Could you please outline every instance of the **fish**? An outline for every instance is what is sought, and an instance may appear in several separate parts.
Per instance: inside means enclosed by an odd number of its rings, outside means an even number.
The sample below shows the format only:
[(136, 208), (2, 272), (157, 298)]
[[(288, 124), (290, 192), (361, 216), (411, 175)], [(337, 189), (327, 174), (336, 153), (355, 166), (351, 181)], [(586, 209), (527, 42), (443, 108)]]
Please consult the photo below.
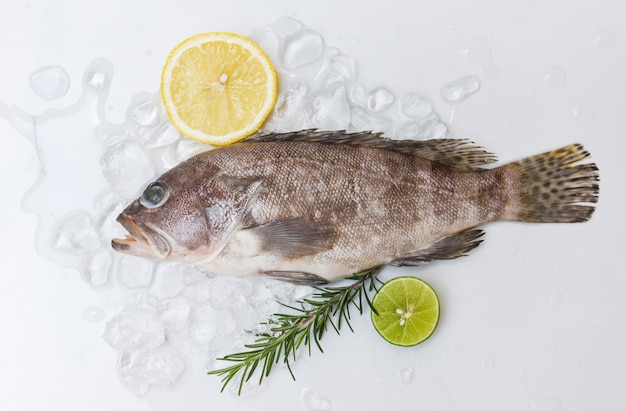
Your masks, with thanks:
[(207, 150), (177, 165), (147, 185), (141, 196), (122, 211), (117, 220), (128, 232), (125, 237), (111, 239), (112, 248), (119, 252), (162, 261), (175, 261), (198, 266), (218, 275), (253, 276), (283, 280), (298, 284), (321, 285), (352, 276), (359, 271), (381, 266), (416, 266), (435, 260), (447, 260), (466, 255), (483, 241), (483, 224), (499, 221), (516, 221), (542, 223), (575, 223), (590, 220), (599, 196), (599, 173), (597, 165), (587, 160), (590, 155), (579, 143), (495, 167), (496, 157), (472, 141), (461, 139), (396, 140), (371, 132), (301, 130), (296, 132), (259, 134), (233, 145)]

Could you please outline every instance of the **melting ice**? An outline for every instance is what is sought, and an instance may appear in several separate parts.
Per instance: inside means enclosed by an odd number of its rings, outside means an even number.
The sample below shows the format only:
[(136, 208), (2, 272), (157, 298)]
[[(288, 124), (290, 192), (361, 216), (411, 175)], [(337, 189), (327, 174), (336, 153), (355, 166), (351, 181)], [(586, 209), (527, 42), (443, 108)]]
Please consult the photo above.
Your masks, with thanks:
[[(214, 362), (216, 354), (228, 354), (253, 338), (247, 332), (281, 308), (277, 301), (289, 304), (310, 293), (311, 289), (280, 282), (246, 278), (216, 277), (199, 268), (169, 263), (159, 263), (114, 253), (110, 249), (110, 239), (124, 232), (114, 220), (121, 210), (151, 179), (185, 159), (209, 147), (182, 138), (167, 120), (158, 93), (139, 92), (132, 99), (121, 124), (109, 122), (104, 109), (109, 88), (113, 79), (113, 64), (105, 59), (97, 59), (86, 68), (82, 81), (72, 82), (63, 67), (51, 66), (34, 71), (29, 80), (31, 87), (42, 100), (51, 101), (64, 96), (71, 84), (82, 87), (82, 95), (75, 103), (63, 109), (49, 109), (36, 117), (0, 102), (0, 118), (4, 117), (36, 147), (41, 163), (41, 176), (24, 197), (24, 210), (38, 214), (37, 250), (45, 257), (62, 265), (77, 268), (86, 283), (104, 295), (106, 307), (91, 306), (82, 311), (86, 321), (95, 322), (108, 318), (103, 338), (117, 353), (116, 367), (121, 382), (137, 395), (145, 394), (152, 387), (173, 385), (182, 373), (197, 373), (200, 378), (206, 378), (205, 370), (222, 365)], [(396, 95), (383, 85), (368, 90), (358, 78), (355, 61), (327, 44), (320, 35), (297, 20), (282, 18), (270, 26), (253, 32), (251, 36), (269, 55), (280, 74), (280, 89), (274, 112), (263, 127), (264, 131), (286, 131), (312, 127), (335, 129), (380, 131), (399, 138), (438, 138), (447, 135), (447, 129), (427, 99), (417, 94)], [(467, 79), (447, 86), (444, 99), (459, 102), (478, 89), (477, 79)], [(330, 403), (313, 390), (302, 392), (302, 403), (307, 410), (330, 410)], [(60, 147), (72, 147), (77, 154), (69, 161)]]

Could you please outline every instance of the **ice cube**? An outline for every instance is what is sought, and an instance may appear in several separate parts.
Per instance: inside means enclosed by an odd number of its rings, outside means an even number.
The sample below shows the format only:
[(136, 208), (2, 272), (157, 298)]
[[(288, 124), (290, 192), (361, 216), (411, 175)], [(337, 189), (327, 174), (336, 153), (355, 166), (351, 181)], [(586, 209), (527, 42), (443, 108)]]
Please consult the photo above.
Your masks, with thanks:
[(178, 162), (181, 162), (190, 158), (195, 155), (208, 150), (211, 149), (211, 146), (187, 139), (182, 139), (176, 144), (175, 151), (175, 157)]
[(113, 145), (117, 144), (126, 139), (129, 135), (129, 129), (125, 127), (108, 123), (103, 123), (94, 128), (94, 134), (96, 139), (107, 145)]
[(114, 349), (125, 351), (130, 351), (144, 349), (155, 348), (163, 344), (165, 340), (165, 331), (161, 322), (153, 312), (143, 309), (125, 309), (108, 322), (103, 337)]
[(217, 329), (217, 317), (214, 309), (209, 304), (199, 304), (192, 310), (192, 320), (187, 330), (188, 335), (191, 340), (192, 341), (199, 345), (207, 345), (214, 339)]
[(215, 310), (215, 326), (219, 336), (224, 337), (228, 341), (232, 340), (235, 333), (244, 331), (243, 327), (239, 327), (233, 315), (233, 311), (227, 309), (223, 310)]
[(444, 85), (441, 89), (441, 95), (444, 101), (450, 104), (458, 104), (462, 102), (480, 89), (480, 80), (474, 76), (466, 76)]
[(108, 149), (103, 155), (101, 159), (102, 170), (105, 178), (109, 184), (112, 191), (125, 200), (130, 200), (137, 196), (144, 186), (155, 174), (155, 168), (149, 155), (139, 144), (131, 141), (125, 141)]
[(172, 124), (168, 122), (164, 122), (156, 129), (150, 134), (149, 139), (146, 143), (146, 148), (152, 149), (166, 146), (174, 143), (181, 138), (181, 135)]
[(358, 107), (353, 107), (351, 113), (351, 123), (355, 130), (371, 130), (379, 132), (391, 131), (392, 122), (390, 119), (371, 115), (365, 109)]
[(384, 88), (377, 88), (368, 93), (366, 105), (369, 111), (375, 113), (384, 111), (392, 105), (395, 99), (394, 95), (388, 90)]
[(94, 251), (99, 248), (100, 242), (99, 236), (92, 223), (91, 214), (84, 210), (76, 210), (70, 212), (58, 221), (55, 231), (57, 232), (54, 242), (54, 248), (67, 253), (75, 255), (84, 255)]
[(155, 94), (143, 93), (139, 93), (133, 97), (127, 111), (127, 115), (138, 125), (146, 127), (153, 127), (160, 123), (160, 111), (161, 109), (160, 102)]
[(156, 265), (153, 281), (150, 286), (150, 293), (160, 300), (164, 300), (172, 298), (176, 296), (184, 289), (183, 276), (184, 265), (179, 263), (160, 263)]
[(295, 285), (282, 281), (270, 280), (266, 280), (265, 285), (266, 289), (273, 295), (276, 300), (283, 303), (287, 303), (293, 300), (294, 295), (296, 287)]
[(358, 105), (361, 106), (365, 106), (367, 103), (367, 98), (368, 94), (364, 86), (360, 85), (356, 85), (358, 86), (353, 87), (350, 94), (350, 97), (353, 103)]
[(332, 56), (332, 60), (331, 66), (336, 73), (346, 82), (350, 82), (356, 73), (356, 69), (354, 60), (350, 57), (338, 53), (337, 55)]
[(95, 323), (99, 322), (104, 318), (105, 312), (101, 307), (93, 306), (92, 306), (84, 308), (82, 313), (83, 317), (86, 321), (91, 323)]
[(239, 308), (246, 304), (248, 298), (251, 292), (252, 287), (249, 280), (235, 277), (223, 276), (217, 276), (217, 277), (210, 279), (208, 286), (209, 292), (209, 299), (210, 303), (215, 309), (234, 308)]
[(312, 63), (319, 59), (322, 55), (324, 44), (322, 37), (317, 33), (307, 28), (303, 28), (286, 36), (282, 42), (279, 53), (279, 58), (282, 65), (288, 69), (292, 69), (303, 66), (307, 64)]
[(424, 119), (433, 112), (431, 103), (423, 99), (416, 94), (410, 94), (405, 96), (404, 96), (400, 102), (400, 106), (402, 114), (403, 114), (416, 119)]
[(206, 270), (196, 266), (183, 266), (183, 283), (186, 285), (194, 285), (206, 280), (209, 278), (209, 274)]
[(328, 411), (332, 410), (332, 406), (330, 402), (325, 398), (316, 390), (313, 388), (302, 388), (300, 400), (303, 407), (306, 411)]
[(419, 136), (423, 129), (423, 127), (419, 124), (415, 122), (410, 122), (405, 124), (398, 128), (394, 135), (400, 139), (415, 139)]
[(122, 255), (119, 259), (116, 268), (121, 283), (128, 287), (133, 288), (144, 287), (150, 284), (153, 277), (154, 265), (151, 261), (129, 255)]
[(305, 111), (309, 127), (325, 130), (343, 130), (347, 129), (350, 123), (350, 106), (347, 99), (345, 86), (341, 85), (333, 85), (333, 86), (325, 88), (310, 97), (305, 107)]
[(308, 92), (308, 88), (305, 82), (297, 82), (290, 85), (279, 94), (272, 115), (264, 127), (264, 129), (274, 132), (289, 131), (300, 129), (304, 127), (304, 121), (302, 113), (302, 105)]
[(162, 301), (157, 308), (157, 312), (167, 331), (174, 332), (179, 332), (185, 329), (188, 325), (190, 313), (192, 308), (189, 300), (182, 296), (178, 296), (173, 298)]
[(29, 77), (29, 83), (34, 92), (42, 98), (46, 100), (51, 101), (59, 98), (65, 96), (69, 88), (70, 80), (68, 75), (64, 68), (53, 65), (49, 66), (43, 67), (33, 72)]
[(107, 250), (101, 250), (87, 260), (87, 264), (83, 270), (83, 274), (87, 282), (94, 287), (100, 287), (108, 283), (110, 270), (112, 265), (112, 258), (111, 253)]
[(286, 16), (282, 16), (275, 22), (271, 25), (269, 27), (276, 36), (280, 39), (284, 39), (289, 36), (292, 35), (303, 28), (303, 24), (296, 19)]
[(445, 138), (448, 133), (448, 129), (446, 125), (442, 122), (437, 119), (437, 121), (433, 121), (427, 124), (422, 133), (421, 138), (426, 139), (430, 139)]
[(119, 377), (123, 384), (130, 389), (140, 395), (145, 394), (151, 386), (171, 386), (176, 382), (185, 367), (184, 362), (172, 353), (170, 349), (164, 347), (137, 352), (132, 352), (124, 351), (118, 356), (117, 369)]

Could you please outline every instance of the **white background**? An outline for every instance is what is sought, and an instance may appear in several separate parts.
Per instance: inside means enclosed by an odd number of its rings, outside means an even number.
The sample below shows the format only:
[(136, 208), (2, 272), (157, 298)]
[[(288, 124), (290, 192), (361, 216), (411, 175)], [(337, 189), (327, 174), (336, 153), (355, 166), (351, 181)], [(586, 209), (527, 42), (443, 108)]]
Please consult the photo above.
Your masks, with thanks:
[[(89, 323), (82, 318), (83, 309), (101, 301), (73, 270), (65, 270), (39, 257), (34, 249), (36, 218), (19, 210), (22, 196), (37, 176), (38, 164), (32, 145), (0, 116), (0, 248), (3, 262), (0, 274), (0, 409), (7, 410), (298, 410), (303, 388), (312, 387), (337, 410), (370, 409), (419, 410), (617, 410), (626, 408), (626, 271), (624, 267), (624, 121), (626, 105), (626, 8), (620, 0), (570, 1), (561, 0), (403, 1), (190, 1), (111, 0), (104, 2), (69, 0), (29, 1), (4, 0), (0, 6), (0, 103), (18, 105), (34, 115), (53, 105), (69, 105), (79, 97), (81, 87), (71, 87), (67, 96), (53, 104), (42, 101), (28, 88), (28, 75), (36, 69), (49, 64), (64, 66), (76, 86), (88, 64), (99, 56), (109, 58), (116, 69), (108, 101), (110, 119), (120, 122), (131, 97), (140, 91), (157, 92), (163, 60), (174, 45), (192, 34), (207, 31), (231, 31), (248, 34), (286, 14), (302, 21), (357, 62), (357, 71), (375, 85), (384, 85), (397, 92), (415, 91), (432, 101), (444, 120), (449, 121), (453, 110), (440, 99), (440, 86), (465, 75), (474, 75), (481, 79), (482, 89), (454, 111), (450, 136), (472, 138), (506, 161), (574, 142), (583, 143), (601, 168), (601, 198), (592, 222), (580, 225), (493, 224), (487, 228), (486, 242), (468, 258), (411, 269), (386, 270), (385, 277), (409, 273), (427, 279), (440, 293), (443, 313), (438, 330), (428, 342), (409, 350), (390, 346), (378, 337), (366, 317), (354, 319), (355, 334), (328, 335), (324, 352), (299, 360), (295, 368), (297, 382), (291, 381), (286, 370), (276, 370), (261, 393), (243, 399), (220, 393), (217, 378), (188, 372), (173, 390), (154, 390), (145, 398), (136, 398), (120, 385), (115, 372), (115, 352), (101, 339), (104, 323)], [(399, 382), (397, 372), (412, 367), (414, 377), (410, 385)], [(79, 154), (66, 147), (68, 161)], [(564, 87), (554, 76), (565, 72)]]

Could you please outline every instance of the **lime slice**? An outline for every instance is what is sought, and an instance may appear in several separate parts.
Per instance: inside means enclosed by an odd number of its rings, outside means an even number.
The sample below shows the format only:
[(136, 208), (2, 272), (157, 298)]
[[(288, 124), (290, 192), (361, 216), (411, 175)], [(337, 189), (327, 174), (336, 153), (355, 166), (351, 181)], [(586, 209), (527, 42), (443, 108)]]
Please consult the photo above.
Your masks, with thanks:
[(392, 344), (403, 346), (414, 346), (428, 339), (434, 331), (438, 323), (440, 311), (439, 299), (435, 291), (429, 284), (415, 277), (404, 276), (395, 278), (385, 283), (378, 291), (372, 300), (372, 304), (378, 314), (372, 311), (371, 317), (374, 327), (383, 338)]

